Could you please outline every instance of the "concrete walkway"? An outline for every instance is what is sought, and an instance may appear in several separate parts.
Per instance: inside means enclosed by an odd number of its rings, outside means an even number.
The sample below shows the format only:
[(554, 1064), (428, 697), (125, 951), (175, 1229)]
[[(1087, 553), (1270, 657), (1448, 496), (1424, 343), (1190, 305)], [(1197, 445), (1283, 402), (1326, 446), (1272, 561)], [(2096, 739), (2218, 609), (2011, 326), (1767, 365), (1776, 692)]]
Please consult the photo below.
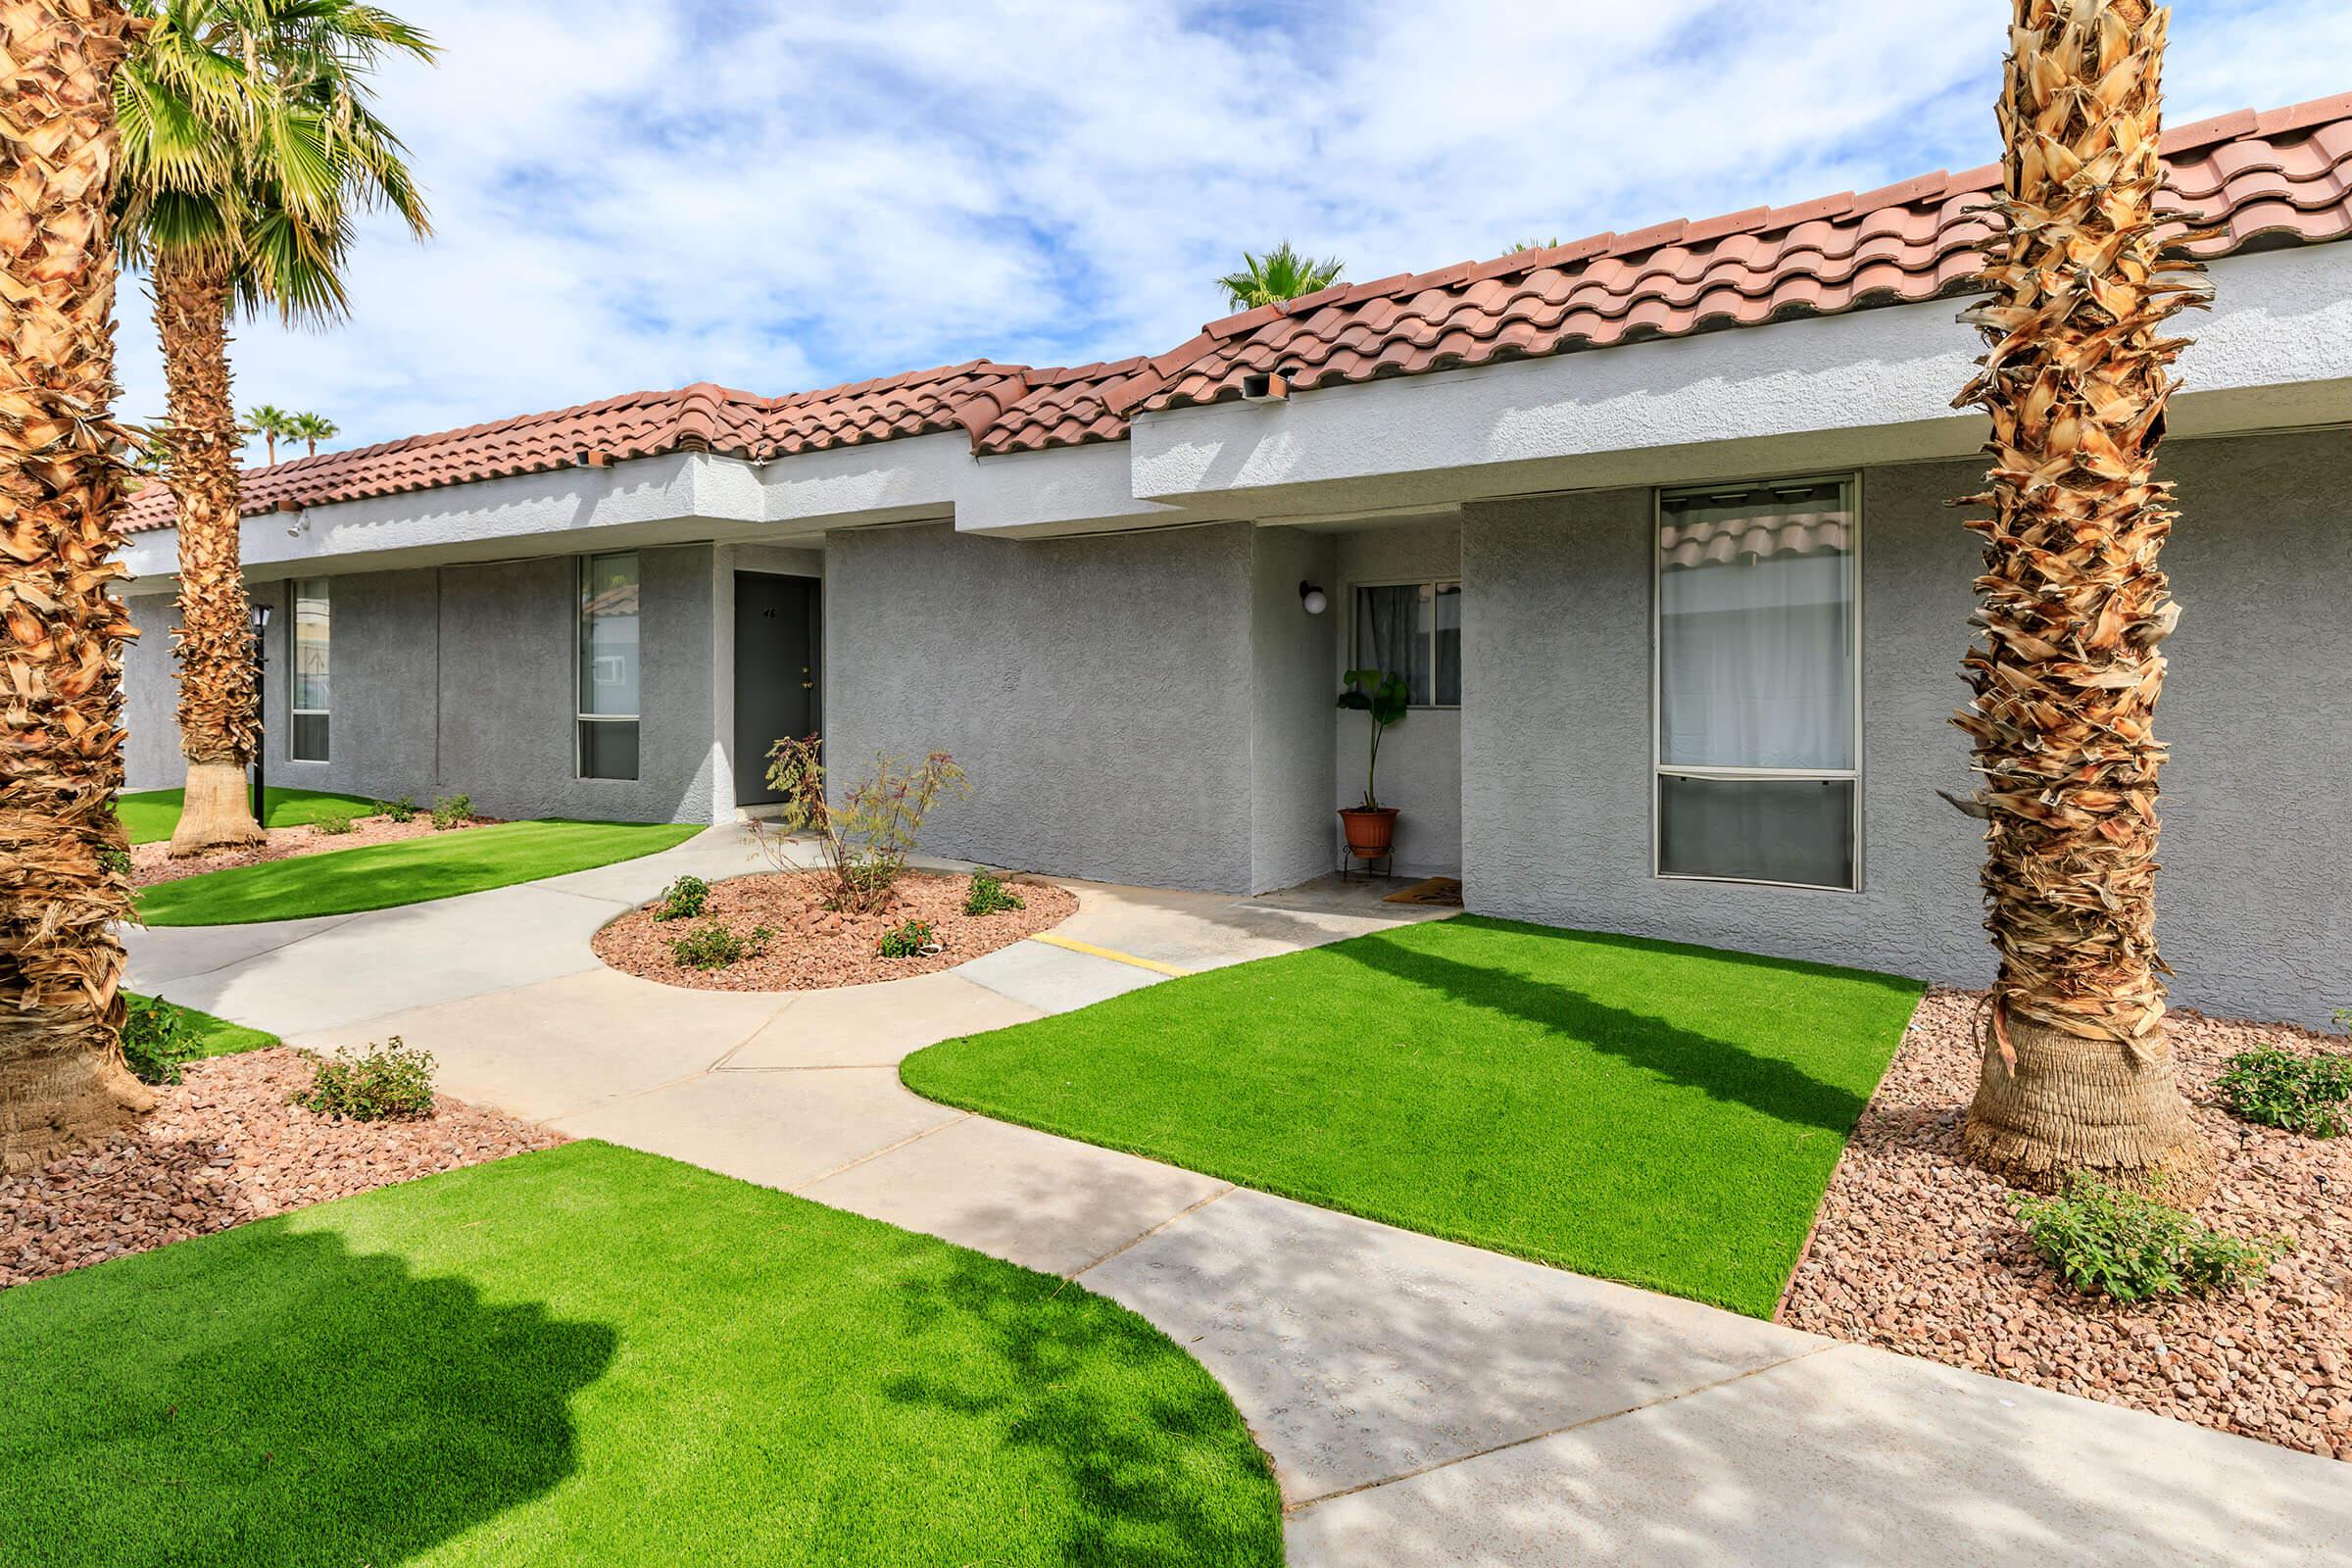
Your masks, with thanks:
[[(405, 909), (263, 926), (133, 932), (132, 985), (316, 1046), (400, 1036), (437, 1055), (444, 1089), (561, 1128), (678, 1157), (1073, 1278), (1148, 1316), (1220, 1377), (1277, 1464), (1295, 1565), (1991, 1561), (2294, 1564), (2352, 1558), (2352, 1472), (2335, 1463), (2163, 1419), (1836, 1342), (1398, 1230), (930, 1103), (901, 1087), (895, 1064), (919, 1046), (1081, 1005), (1166, 978), (1159, 970), (1032, 939), (951, 971), (881, 985), (778, 995), (687, 992), (604, 969), (587, 946), (600, 924), (685, 871), (713, 879), (762, 866), (734, 829), (643, 860)], [(1171, 968), (1197, 969), (1311, 946), (1427, 914), (1332, 888), (1253, 901), (1077, 884), (1081, 910), (1052, 935)]]

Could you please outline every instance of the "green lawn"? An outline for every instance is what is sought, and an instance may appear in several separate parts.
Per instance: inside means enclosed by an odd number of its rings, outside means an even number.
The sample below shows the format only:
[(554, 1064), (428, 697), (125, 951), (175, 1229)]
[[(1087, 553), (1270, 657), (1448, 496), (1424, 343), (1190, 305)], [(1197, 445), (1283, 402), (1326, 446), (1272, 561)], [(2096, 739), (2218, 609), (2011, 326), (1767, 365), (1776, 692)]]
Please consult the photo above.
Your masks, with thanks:
[(1170, 981), (1077, 1011), (916, 1052), (901, 1067), (906, 1084), (931, 1099), (1376, 1219), (1764, 1316), (1773, 1312), (1847, 1135), (1889, 1059), (1922, 988), (1902, 978), (1648, 941), (1458, 916)]
[[(173, 789), (123, 794), (118, 799), (118, 813), (134, 845), (168, 840), (175, 828), (183, 806), (183, 790)], [(366, 797), (308, 790), (269, 787), (265, 793), (269, 828), (307, 824), (330, 810), (352, 808), (371, 809), (375, 803)]]
[(617, 862), (674, 847), (702, 830), (694, 824), (642, 824), (540, 820), (494, 824), (396, 842), (222, 869), (150, 886), (138, 894), (138, 910), (147, 924), (157, 926), (241, 924), (390, 907), (490, 889)]
[[(211, 1014), (163, 1000), (163, 1005), (180, 1016), (184, 1039), (197, 1047), (195, 1057), (208, 1058), (275, 1047), (283, 1043), (279, 1038), (264, 1031), (237, 1024)], [(125, 993), (126, 1000), (142, 1000), (134, 994)]]
[(388, 1188), (0, 1293), (0, 1560), (13, 1565), (280, 1565), (620, 1564), (868, 1565), (1275, 1565), (1282, 1561), (1278, 1493), (1230, 1399), (1199, 1364), (1141, 1318), (1074, 1285), (788, 1196), (612, 1146), (584, 1143)]

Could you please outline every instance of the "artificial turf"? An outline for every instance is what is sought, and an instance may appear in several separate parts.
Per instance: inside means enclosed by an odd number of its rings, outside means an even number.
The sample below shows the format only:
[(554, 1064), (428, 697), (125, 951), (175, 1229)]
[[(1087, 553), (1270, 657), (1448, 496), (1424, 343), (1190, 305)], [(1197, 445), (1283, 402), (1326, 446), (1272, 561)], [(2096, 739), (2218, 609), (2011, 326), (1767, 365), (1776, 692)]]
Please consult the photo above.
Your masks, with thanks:
[(1458, 916), (1172, 980), (1079, 1010), (921, 1050), (902, 1063), (903, 1081), (927, 1098), (1397, 1225), (1769, 1317), (1794, 1265), (1844, 1141), (1890, 1057), (1923, 988), (1898, 977), (1643, 940)]
[(596, 867), (671, 848), (702, 831), (694, 824), (601, 823), (550, 819), (493, 824), (395, 842), (237, 866), (152, 885), (138, 893), (138, 913), (151, 926), (241, 924), (377, 909), (440, 899)]
[[(192, 1058), (207, 1058), (276, 1047), (282, 1043), (278, 1037), (260, 1030), (237, 1024), (203, 1011), (156, 998), (164, 1007), (179, 1015), (181, 1022), (181, 1044), (193, 1046)], [(151, 1000), (137, 998), (125, 992), (126, 1000)]]
[[(183, 807), (184, 792), (178, 789), (134, 792), (118, 797), (117, 811), (133, 845), (169, 840), (175, 828)], [(307, 824), (331, 811), (346, 809), (371, 810), (376, 803), (364, 797), (321, 791), (270, 787), (265, 791), (266, 826), (273, 828)]]
[(815, 1565), (1275, 1565), (1283, 1559), (1277, 1489), (1228, 1396), (1197, 1362), (1142, 1319), (1075, 1285), (782, 1194), (604, 1144), (577, 1143), (342, 1200), (0, 1293), (0, 1562), (30, 1565), (432, 1565), (539, 1563)]

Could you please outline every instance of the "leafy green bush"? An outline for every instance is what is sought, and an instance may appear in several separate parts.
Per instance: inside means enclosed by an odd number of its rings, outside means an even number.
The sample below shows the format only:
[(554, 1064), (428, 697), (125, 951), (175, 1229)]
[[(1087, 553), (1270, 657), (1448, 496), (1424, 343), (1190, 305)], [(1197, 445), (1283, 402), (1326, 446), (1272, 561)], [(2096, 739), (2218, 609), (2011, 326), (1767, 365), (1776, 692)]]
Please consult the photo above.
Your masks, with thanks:
[(705, 971), (721, 969), (762, 953), (767, 943), (776, 933), (767, 925), (757, 926), (748, 936), (741, 936), (714, 920), (669, 942), (673, 959), (683, 966)]
[(907, 957), (920, 956), (935, 940), (934, 928), (929, 921), (919, 918), (911, 918), (903, 924), (883, 934), (878, 943), (879, 955), (886, 957)]
[(697, 916), (703, 912), (710, 893), (709, 884), (703, 879), (688, 874), (677, 878), (663, 890), (654, 910), (653, 917), (656, 921), (666, 921)]
[(184, 1012), (159, 998), (127, 996), (125, 1016), (121, 1036), (122, 1055), (126, 1066), (141, 1081), (155, 1086), (180, 1083), (184, 1065), (202, 1054), (201, 1045)]
[(358, 808), (337, 807), (321, 810), (313, 820), (314, 831), (323, 835), (338, 836), (352, 834), (363, 814)]
[(107, 848), (99, 851), (98, 858), (101, 867), (109, 873), (127, 876), (133, 871), (133, 860), (128, 851), (115, 848)]
[(341, 1116), (358, 1121), (420, 1118), (431, 1114), (434, 1103), (434, 1058), (424, 1050), (406, 1048), (400, 1036), (394, 1036), (385, 1044), (371, 1043), (358, 1054), (339, 1049), (330, 1058), (306, 1050), (302, 1054), (315, 1068), (312, 1088), (294, 1102), (317, 1114)]
[(979, 869), (972, 874), (962, 911), (966, 916), (980, 916), (998, 912), (1025, 908), (1024, 901), (1006, 888), (1003, 881), (988, 869)]
[(465, 824), (471, 816), (469, 794), (459, 794), (436, 798), (430, 813), (432, 824), (435, 830), (448, 830)]
[(2230, 1056), (2217, 1085), (2231, 1111), (2242, 1119), (2318, 1138), (2330, 1138), (2352, 1131), (2352, 1055), (2329, 1054), (2303, 1055), (2276, 1047), (2263, 1047)]
[(2062, 1197), (2012, 1196), (2011, 1202), (2036, 1250), (2078, 1290), (2102, 1294), (2129, 1303), (2158, 1296), (2197, 1294), (2241, 1284), (2260, 1275), (2268, 1265), (2272, 1249), (2210, 1231), (2184, 1213), (2151, 1198), (2078, 1175)]
[(396, 824), (406, 824), (413, 821), (419, 812), (412, 795), (405, 794), (396, 800), (376, 802), (376, 811)]

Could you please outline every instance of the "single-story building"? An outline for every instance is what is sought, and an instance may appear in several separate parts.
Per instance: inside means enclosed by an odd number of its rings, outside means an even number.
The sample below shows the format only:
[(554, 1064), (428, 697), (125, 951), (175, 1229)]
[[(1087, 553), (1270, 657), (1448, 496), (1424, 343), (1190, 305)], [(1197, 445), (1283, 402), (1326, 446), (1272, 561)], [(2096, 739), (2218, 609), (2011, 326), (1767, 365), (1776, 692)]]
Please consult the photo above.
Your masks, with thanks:
[[(967, 766), (976, 792), (937, 813), (927, 850), (1054, 874), (1250, 895), (1333, 870), (1339, 808), (1363, 794), (1365, 717), (1334, 709), (1343, 669), (1373, 663), (1407, 676), (1412, 708), (1381, 752), (1379, 797), (1399, 808), (1397, 870), (1459, 873), (1471, 910), (1983, 983), (1992, 957), (1980, 929), (1978, 827), (1936, 797), (1973, 787), (1955, 709), (1980, 550), (1949, 503), (1982, 487), (1984, 418), (1951, 408), (1982, 344), (1954, 316), (1984, 237), (1990, 167), (1348, 285), (1226, 318), (1157, 356), (1051, 370), (985, 361), (779, 398), (695, 385), (286, 462), (245, 476), (244, 559), (255, 592), (272, 605), (267, 764), (271, 781), (390, 796), (465, 792), (491, 814), (720, 821), (766, 798), (760, 756), (775, 736), (821, 728), (837, 760), (946, 749)], [(2162, 937), (2182, 1004), (2317, 1021), (2352, 992), (2352, 95), (2177, 128), (2167, 139), (2172, 197), (2204, 227), (2217, 303), (2191, 318), (2164, 461), (2184, 515), (2166, 557), (2186, 614), (2169, 649)], [(178, 781), (169, 640), (175, 554), (169, 498), (157, 486), (134, 509), (129, 775), (134, 788)]]

